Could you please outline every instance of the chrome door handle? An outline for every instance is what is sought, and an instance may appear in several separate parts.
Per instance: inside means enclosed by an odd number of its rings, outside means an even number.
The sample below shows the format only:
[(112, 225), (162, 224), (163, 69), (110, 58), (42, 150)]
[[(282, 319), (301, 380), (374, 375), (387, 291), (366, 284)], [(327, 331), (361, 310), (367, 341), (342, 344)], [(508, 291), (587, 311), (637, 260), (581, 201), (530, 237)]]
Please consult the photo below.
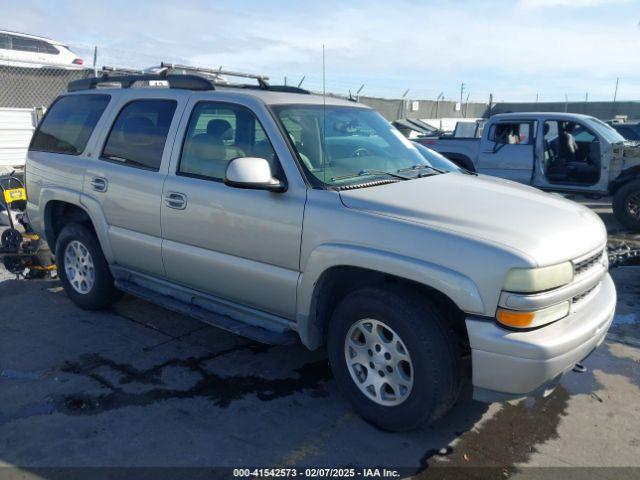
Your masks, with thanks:
[(187, 204), (187, 199), (186, 195), (178, 192), (167, 192), (164, 197), (164, 202), (167, 207), (175, 209), (182, 210), (186, 208)]
[(102, 177), (94, 177), (90, 182), (93, 189), (94, 190), (100, 192), (106, 192), (108, 188), (108, 180)]

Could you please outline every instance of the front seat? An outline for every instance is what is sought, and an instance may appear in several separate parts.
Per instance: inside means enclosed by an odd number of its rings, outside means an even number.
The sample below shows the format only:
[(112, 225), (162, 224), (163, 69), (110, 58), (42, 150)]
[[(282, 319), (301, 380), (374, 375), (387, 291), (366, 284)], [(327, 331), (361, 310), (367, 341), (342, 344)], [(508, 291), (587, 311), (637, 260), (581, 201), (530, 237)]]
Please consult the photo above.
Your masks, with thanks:
[(572, 134), (574, 127), (571, 122), (566, 122), (558, 138), (558, 157), (567, 163), (576, 161), (576, 155), (578, 148), (575, 139)]
[(224, 142), (234, 140), (234, 131), (231, 125), (228, 121), (221, 119), (213, 119), (208, 122), (207, 127), (207, 135), (214, 137), (216, 143), (219, 143), (225, 146), (225, 159), (230, 160), (236, 158), (245, 156), (244, 152), (240, 149), (234, 146), (228, 146), (224, 144)]

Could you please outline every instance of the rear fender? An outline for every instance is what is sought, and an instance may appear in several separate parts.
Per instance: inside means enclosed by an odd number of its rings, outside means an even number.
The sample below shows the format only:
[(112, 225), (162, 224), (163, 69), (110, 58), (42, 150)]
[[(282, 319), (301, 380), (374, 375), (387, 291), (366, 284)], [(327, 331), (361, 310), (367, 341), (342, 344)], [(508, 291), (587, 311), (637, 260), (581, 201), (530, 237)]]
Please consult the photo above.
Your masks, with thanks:
[(85, 211), (90, 218), (105, 257), (108, 263), (113, 263), (113, 255), (108, 236), (108, 224), (103, 211), (99, 203), (95, 200), (81, 193), (70, 189), (60, 188), (43, 187), (40, 192), (40, 200), (38, 210), (38, 214), (33, 216), (40, 219), (41, 224), (35, 224), (36, 231), (40, 230), (44, 232), (46, 238), (54, 238), (49, 231), (50, 227), (45, 220), (46, 218), (45, 213), (47, 208), (47, 204), (52, 201), (61, 201), (78, 207)]

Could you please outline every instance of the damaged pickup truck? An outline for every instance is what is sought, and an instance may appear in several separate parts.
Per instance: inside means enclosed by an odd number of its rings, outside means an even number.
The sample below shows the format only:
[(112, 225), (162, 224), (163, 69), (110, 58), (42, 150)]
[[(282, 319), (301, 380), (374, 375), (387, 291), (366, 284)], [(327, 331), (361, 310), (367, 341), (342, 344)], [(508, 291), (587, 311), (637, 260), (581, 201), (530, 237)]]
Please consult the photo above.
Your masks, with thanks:
[(616, 218), (626, 227), (635, 231), (640, 231), (640, 144), (628, 141), (609, 125), (591, 116), (565, 113), (509, 113), (493, 115), (484, 127), (481, 138), (423, 138), (416, 141), (438, 152), (468, 170), (511, 180), (549, 191), (598, 195), (613, 195), (613, 207)]

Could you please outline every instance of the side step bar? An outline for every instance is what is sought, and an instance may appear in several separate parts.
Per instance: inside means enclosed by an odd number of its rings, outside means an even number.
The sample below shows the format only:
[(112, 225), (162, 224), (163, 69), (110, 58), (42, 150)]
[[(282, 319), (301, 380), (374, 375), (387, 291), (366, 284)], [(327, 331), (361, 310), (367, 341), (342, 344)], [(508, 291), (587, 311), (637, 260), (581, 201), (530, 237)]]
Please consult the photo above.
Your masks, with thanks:
[(257, 326), (241, 322), (225, 315), (221, 315), (193, 304), (189, 304), (167, 295), (161, 294), (149, 289), (125, 280), (116, 280), (115, 285), (120, 290), (175, 312), (186, 315), (227, 331), (262, 343), (276, 345), (288, 345), (299, 343), (298, 335), (292, 331), (276, 332)]

